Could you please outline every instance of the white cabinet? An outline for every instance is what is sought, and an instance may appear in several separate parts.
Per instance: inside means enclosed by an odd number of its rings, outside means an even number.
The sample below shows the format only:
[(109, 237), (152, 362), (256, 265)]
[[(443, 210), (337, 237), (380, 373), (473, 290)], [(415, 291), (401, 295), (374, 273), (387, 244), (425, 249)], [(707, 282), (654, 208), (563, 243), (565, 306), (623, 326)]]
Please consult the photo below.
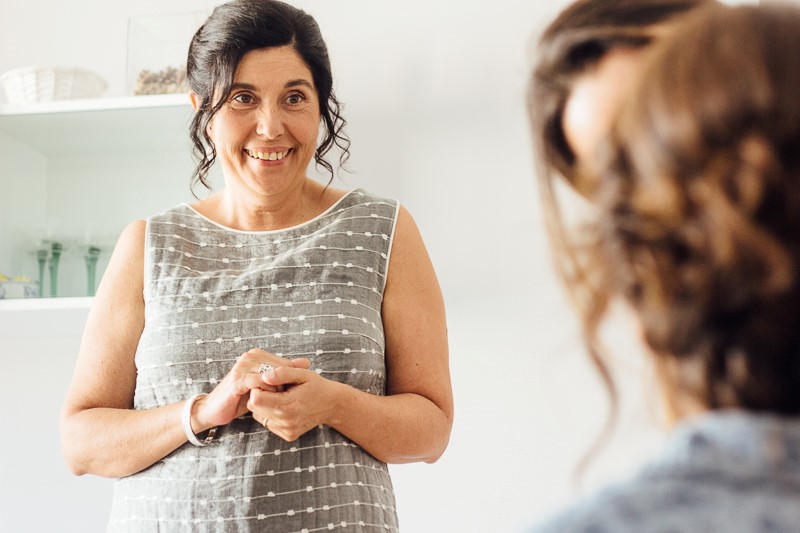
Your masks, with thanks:
[[(26, 275), (35, 280), (39, 277), (35, 250), (42, 237), (64, 241), (66, 247), (59, 267), (58, 296), (84, 297), (87, 293), (85, 257), (88, 244), (100, 245), (102, 249), (97, 274), (98, 282), (117, 236), (130, 221), (151, 215), (182, 201), (191, 201), (189, 182), (193, 167), (188, 131), (192, 113), (187, 94), (63, 101), (24, 106), (0, 105), (0, 272), (9, 276)], [(38, 304), (0, 300), (0, 311)], [(51, 309), (54, 303), (41, 303)], [(45, 295), (50, 290), (45, 282)]]
[[(0, 394), (4, 407), (25, 403), (26, 409), (7, 410), (9, 427), (30, 437), (13, 439), (0, 462), (0, 470), (9, 481), (0, 492), (0, 498), (8, 504), (5, 523), (8, 531), (26, 531), (35, 515), (39, 529), (67, 532), (103, 530), (110, 510), (110, 480), (92, 476), (77, 479), (68, 472), (59, 451), (58, 417), (74, 365), (91, 298), (86, 297), (86, 244), (100, 244), (103, 249), (97, 271), (98, 281), (108, 260), (115, 239), (130, 221), (148, 216), (182, 201), (191, 201), (189, 182), (193, 167), (188, 136), (191, 108), (186, 95), (162, 96), (65, 101), (29, 106), (0, 106), (0, 273), (38, 278), (38, 266), (34, 252), (38, 240), (48, 233), (66, 244), (60, 265), (59, 298), (0, 300), (0, 369), (9, 381)], [(41, 500), (27, 497), (41, 489), (43, 481), (56, 496), (45, 516), (40, 516)]]

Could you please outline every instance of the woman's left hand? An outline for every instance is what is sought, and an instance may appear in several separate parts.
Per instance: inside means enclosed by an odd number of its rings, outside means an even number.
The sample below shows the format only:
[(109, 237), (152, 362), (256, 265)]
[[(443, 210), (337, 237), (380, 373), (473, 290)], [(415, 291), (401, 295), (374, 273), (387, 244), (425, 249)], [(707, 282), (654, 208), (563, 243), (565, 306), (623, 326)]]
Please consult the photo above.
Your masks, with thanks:
[(289, 442), (295, 441), (306, 432), (322, 424), (329, 424), (336, 411), (342, 388), (348, 386), (323, 378), (316, 371), (290, 367), (279, 367), (261, 376), (265, 383), (278, 388), (283, 387), (283, 392), (273, 392), (256, 389), (251, 390), (247, 407), (253, 414), (254, 418), (276, 435)]

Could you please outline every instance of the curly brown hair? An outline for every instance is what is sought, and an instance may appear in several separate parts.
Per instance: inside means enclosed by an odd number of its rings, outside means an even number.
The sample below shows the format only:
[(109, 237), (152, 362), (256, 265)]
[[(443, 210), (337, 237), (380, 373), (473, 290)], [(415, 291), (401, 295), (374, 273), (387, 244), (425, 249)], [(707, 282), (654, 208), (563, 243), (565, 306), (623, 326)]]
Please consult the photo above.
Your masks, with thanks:
[[(654, 41), (653, 29), (671, 22), (700, 7), (719, 4), (716, 0), (579, 0), (569, 5), (545, 30), (538, 41), (536, 57), (529, 84), (527, 102), (537, 165), (536, 171), (545, 220), (553, 249), (553, 262), (574, 304), (583, 310), (585, 321), (584, 329), (590, 357), (609, 393), (611, 406), (609, 419), (598, 444), (610, 435), (616, 417), (618, 399), (611, 375), (601, 354), (602, 348), (596, 335), (597, 326), (604, 315), (606, 303), (586, 289), (597, 283), (597, 273), (587, 261), (586, 254), (575, 254), (576, 242), (570, 239), (564, 227), (561, 207), (557, 201), (556, 186), (562, 179), (582, 194), (588, 194), (587, 188), (578, 183), (580, 177), (575, 156), (566, 140), (562, 124), (563, 113), (575, 83), (613, 50), (645, 48)], [(587, 465), (592, 455), (585, 457), (579, 472)]]
[(710, 409), (732, 407), (790, 415), (800, 413), (800, 129), (800, 9), (784, 5), (717, 7), (701, 10), (654, 50), (629, 102), (622, 111), (593, 171), (599, 182), (592, 199), (599, 211), (596, 221), (588, 225), (592, 244), (575, 251), (594, 270), (579, 281), (583, 301), (580, 309), (589, 337), (594, 337), (612, 299), (623, 295), (640, 317), (646, 341), (659, 360), (670, 362), (677, 372), (667, 377), (675, 388)]

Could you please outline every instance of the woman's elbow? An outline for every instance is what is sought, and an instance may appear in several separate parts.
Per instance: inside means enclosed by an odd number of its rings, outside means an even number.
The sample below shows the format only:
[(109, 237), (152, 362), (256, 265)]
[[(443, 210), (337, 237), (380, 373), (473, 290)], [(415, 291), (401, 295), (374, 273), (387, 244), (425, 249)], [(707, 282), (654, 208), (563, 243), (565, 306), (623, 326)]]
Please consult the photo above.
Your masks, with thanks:
[(88, 470), (74, 451), (72, 446), (68, 443), (67, 444), (62, 436), (61, 448), (62, 454), (67, 467), (72, 474), (77, 476), (81, 476), (89, 472)]
[(436, 443), (425, 448), (416, 450), (416, 453), (407, 453), (411, 450), (406, 450), (405, 453), (399, 452), (395, 454), (387, 455), (382, 457), (376, 456), (379, 460), (389, 464), (404, 464), (424, 462), (428, 464), (432, 464), (438, 461), (444, 453), (447, 446), (447, 441), (442, 444)]
[[(438, 430), (434, 430), (425, 449), (421, 450), (419, 455), (413, 459), (409, 458), (405, 462), (424, 462), (428, 464), (432, 464), (436, 462), (441, 458), (448, 447), (452, 428), (452, 416), (442, 412), (442, 418)], [(420, 441), (424, 442), (425, 438)]]
[(442, 456), (448, 447), (452, 431), (453, 421), (453, 406), (450, 404), (443, 408), (439, 407), (441, 416), (440, 423), (440, 430), (434, 444), (433, 449), (429, 457), (423, 460), (428, 464), (432, 464), (438, 461)]
[(69, 471), (76, 476), (83, 476), (89, 472), (78, 463), (69, 459), (65, 454), (66, 463)]
[(437, 462), (441, 457), (443, 454), (443, 450), (442, 452), (435, 455), (423, 461), (427, 464), (433, 464)]
[(81, 476), (89, 472), (81, 456), (80, 450), (84, 447), (77, 435), (79, 432), (75, 431), (73, 418), (67, 413), (63, 413), (60, 423), (60, 442), (61, 452), (67, 467), (71, 473), (77, 476)]
[(443, 455), (447, 448), (449, 444), (450, 432), (450, 428), (448, 427), (446, 434), (442, 436), (440, 440), (431, 452), (428, 457), (423, 460), (425, 463), (432, 464), (438, 461)]

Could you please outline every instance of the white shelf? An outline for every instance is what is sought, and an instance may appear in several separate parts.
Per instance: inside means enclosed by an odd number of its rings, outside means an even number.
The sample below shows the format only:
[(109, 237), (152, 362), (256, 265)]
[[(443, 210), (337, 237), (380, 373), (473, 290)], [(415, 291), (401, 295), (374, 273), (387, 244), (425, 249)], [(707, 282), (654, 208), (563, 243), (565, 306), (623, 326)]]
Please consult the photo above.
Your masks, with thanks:
[(160, 107), (189, 106), (189, 99), (187, 94), (166, 94), (164, 95), (136, 96), (129, 97), (64, 100), (27, 104), (0, 104), (0, 116), (49, 114), (54, 113), (67, 113), (91, 111), (105, 111)]
[(93, 301), (93, 297), (59, 297), (57, 298), (34, 298), (4, 299), (0, 300), (0, 314), (8, 312), (26, 311), (51, 310), (89, 309)]
[(170, 151), (186, 150), (189, 144), (187, 131), (192, 115), (192, 109), (187, 94), (164, 95), (58, 101), (26, 105), (0, 105), (0, 130), (7, 136), (31, 147), (47, 157), (60, 156)]
[(55, 338), (68, 339), (72, 342), (80, 337), (84, 327), (93, 298), (89, 297), (77, 297), (75, 298), (48, 298), (34, 299), (0, 300), (0, 341), (9, 342), (15, 339), (27, 341), (33, 339), (51, 339)]

